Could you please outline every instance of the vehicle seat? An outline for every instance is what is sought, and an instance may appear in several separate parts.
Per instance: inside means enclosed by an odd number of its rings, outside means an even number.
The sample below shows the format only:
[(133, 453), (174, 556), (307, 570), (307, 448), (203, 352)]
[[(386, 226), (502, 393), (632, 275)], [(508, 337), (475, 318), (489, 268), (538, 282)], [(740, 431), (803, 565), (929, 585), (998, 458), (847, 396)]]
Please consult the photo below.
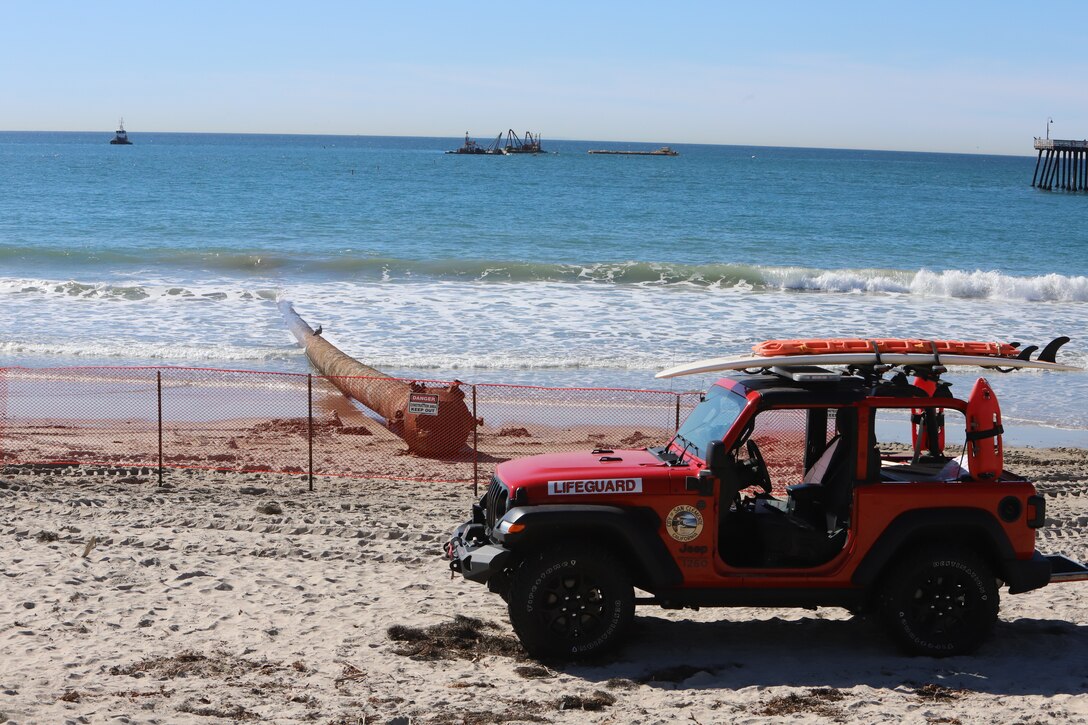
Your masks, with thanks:
[(834, 436), (823, 453), (805, 474), (801, 485), (787, 487), (797, 513), (810, 520), (821, 518), (821, 524), (829, 534), (833, 534), (848, 523), (853, 496), (853, 465), (849, 454), (850, 446), (844, 442), (844, 434), (839, 433)]
[(842, 458), (839, 452), (841, 444), (842, 436), (837, 433), (832, 439), (816, 462), (811, 466), (805, 474), (802, 480), (802, 484), (824, 484), (825, 479), (828, 475), (832, 468), (832, 463), (837, 463), (836, 457)]
[(843, 442), (842, 435), (837, 434), (831, 440), (821, 455), (805, 474), (801, 483), (787, 487), (788, 497), (788, 510), (798, 517), (823, 530), (828, 530), (830, 514), (835, 507), (837, 484), (847, 459), (846, 452), (847, 447)]

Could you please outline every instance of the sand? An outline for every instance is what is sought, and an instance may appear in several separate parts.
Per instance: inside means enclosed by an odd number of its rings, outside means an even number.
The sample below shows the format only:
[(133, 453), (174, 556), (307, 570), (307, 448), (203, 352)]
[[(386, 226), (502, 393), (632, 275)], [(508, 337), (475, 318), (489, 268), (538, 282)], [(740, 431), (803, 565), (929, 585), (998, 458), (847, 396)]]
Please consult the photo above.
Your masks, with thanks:
[[(451, 579), (440, 548), (451, 529), (465, 518), (473, 498), (472, 483), (425, 483), (319, 478), (314, 493), (299, 476), (188, 471), (170, 471), (162, 488), (138, 469), (87, 467), (63, 471), (8, 466), (0, 475), (0, 722), (228, 722), (411, 723), (584, 722), (649, 723), (773, 722), (1018, 723), (1088, 722), (1088, 584), (1065, 584), (1002, 599), (1001, 618), (993, 638), (974, 655), (939, 660), (901, 656), (873, 623), (837, 609), (800, 610), (757, 608), (670, 611), (640, 607), (629, 642), (606, 660), (564, 666), (527, 659), (513, 637), (501, 598), (459, 577)], [(1048, 499), (1048, 526), (1040, 532), (1039, 549), (1088, 560), (1088, 450), (1018, 449), (1007, 453), (1008, 467), (1033, 477)]]

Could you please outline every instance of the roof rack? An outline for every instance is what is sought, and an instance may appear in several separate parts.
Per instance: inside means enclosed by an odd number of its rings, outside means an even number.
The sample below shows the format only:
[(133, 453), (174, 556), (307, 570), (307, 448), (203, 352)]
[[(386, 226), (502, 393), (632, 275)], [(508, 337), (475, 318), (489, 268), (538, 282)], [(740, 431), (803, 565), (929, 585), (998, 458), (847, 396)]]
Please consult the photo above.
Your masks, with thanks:
[(813, 365), (792, 366), (780, 365), (770, 367), (770, 372), (781, 377), (787, 378), (796, 382), (832, 382), (842, 380), (846, 375), (821, 367)]

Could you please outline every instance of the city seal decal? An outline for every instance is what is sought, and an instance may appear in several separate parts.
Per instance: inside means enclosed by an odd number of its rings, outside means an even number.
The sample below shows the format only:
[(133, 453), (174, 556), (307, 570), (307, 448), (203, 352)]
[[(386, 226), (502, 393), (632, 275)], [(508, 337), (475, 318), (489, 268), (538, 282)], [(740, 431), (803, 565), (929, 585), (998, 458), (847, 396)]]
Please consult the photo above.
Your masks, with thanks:
[(622, 479), (567, 480), (548, 481), (548, 494), (553, 495), (606, 494), (611, 493), (642, 493), (642, 478)]
[(665, 522), (666, 529), (672, 539), (682, 542), (686, 542), (694, 540), (701, 534), (704, 524), (702, 513), (695, 506), (685, 505), (678, 505), (669, 512)]

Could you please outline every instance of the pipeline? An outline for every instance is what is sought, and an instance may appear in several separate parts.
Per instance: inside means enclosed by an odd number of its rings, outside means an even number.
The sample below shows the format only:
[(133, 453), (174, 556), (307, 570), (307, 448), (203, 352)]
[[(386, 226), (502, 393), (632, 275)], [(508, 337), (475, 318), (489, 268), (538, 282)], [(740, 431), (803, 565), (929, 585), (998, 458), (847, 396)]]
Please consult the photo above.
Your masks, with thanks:
[(384, 418), (389, 429), (406, 442), (411, 452), (430, 457), (444, 457), (458, 454), (477, 423), (464, 401), (464, 392), (456, 381), (445, 388), (428, 388), (420, 383), (402, 381), (361, 363), (341, 351), (322, 337), (320, 328), (315, 332), (295, 311), (290, 302), (281, 301), (278, 306), (291, 332), (303, 348), (314, 367), (344, 394), (362, 404)]

